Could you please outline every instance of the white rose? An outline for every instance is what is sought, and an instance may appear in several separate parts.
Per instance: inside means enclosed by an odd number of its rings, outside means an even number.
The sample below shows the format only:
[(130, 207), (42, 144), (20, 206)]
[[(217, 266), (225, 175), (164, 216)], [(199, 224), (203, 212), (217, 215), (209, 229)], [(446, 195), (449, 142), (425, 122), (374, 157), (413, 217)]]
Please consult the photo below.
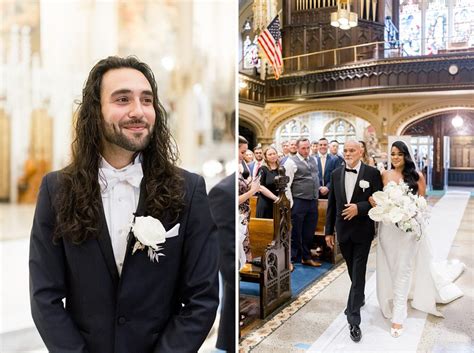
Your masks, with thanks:
[(426, 209), (427, 205), (426, 199), (423, 197), (421, 196), (417, 198), (416, 203), (419, 209), (422, 210)]
[(372, 196), (377, 205), (381, 205), (382, 206), (386, 205), (388, 201), (388, 197), (387, 193), (380, 191), (376, 191)]
[(150, 216), (145, 217), (136, 217), (135, 222), (132, 227), (133, 233), (139, 242), (145, 246), (149, 246), (155, 250), (159, 249), (158, 248), (158, 244), (164, 243), (166, 239), (166, 231), (161, 222), (158, 220)]
[(368, 181), (364, 180), (360, 180), (359, 185), (360, 188), (365, 189), (369, 188), (370, 185)]
[(385, 213), (383, 208), (381, 207), (374, 207), (369, 210), (368, 214), (371, 220), (378, 222), (382, 221), (384, 213)]
[(391, 223), (396, 223), (403, 219), (403, 212), (397, 207), (395, 207), (391, 209), (389, 213), (389, 216)]
[(393, 188), (388, 191), (389, 193), (389, 198), (394, 201), (396, 201), (400, 199), (403, 196), (404, 192), (399, 188)]

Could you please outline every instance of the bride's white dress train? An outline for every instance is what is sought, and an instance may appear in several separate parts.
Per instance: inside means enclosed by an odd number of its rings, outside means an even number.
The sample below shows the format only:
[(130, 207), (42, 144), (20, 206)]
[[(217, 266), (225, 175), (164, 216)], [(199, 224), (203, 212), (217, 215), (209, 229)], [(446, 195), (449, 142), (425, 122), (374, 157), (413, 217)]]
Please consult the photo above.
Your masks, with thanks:
[(380, 222), (379, 226), (376, 265), (377, 298), (383, 315), (394, 323), (403, 324), (407, 314), (407, 298), (412, 299), (411, 306), (416, 309), (437, 316), (444, 316), (436, 309), (436, 303), (448, 303), (462, 296), (462, 292), (453, 282), (464, 270), (465, 264), (455, 261), (433, 262), (430, 241), (430, 235), (423, 235), (418, 242), (414, 235), (405, 233), (392, 224), (387, 225)]

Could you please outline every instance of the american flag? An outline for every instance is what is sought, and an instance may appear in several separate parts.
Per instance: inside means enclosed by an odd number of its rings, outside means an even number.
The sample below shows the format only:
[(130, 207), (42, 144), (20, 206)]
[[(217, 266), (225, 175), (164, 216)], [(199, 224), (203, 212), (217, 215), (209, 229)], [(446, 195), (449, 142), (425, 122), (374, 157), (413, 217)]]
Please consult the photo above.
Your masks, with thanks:
[(261, 49), (264, 53), (271, 65), (272, 65), (275, 77), (278, 80), (283, 70), (282, 47), (282, 42), (281, 37), (279, 16), (277, 15), (271, 22), (265, 30), (259, 35), (258, 39), (258, 43)]

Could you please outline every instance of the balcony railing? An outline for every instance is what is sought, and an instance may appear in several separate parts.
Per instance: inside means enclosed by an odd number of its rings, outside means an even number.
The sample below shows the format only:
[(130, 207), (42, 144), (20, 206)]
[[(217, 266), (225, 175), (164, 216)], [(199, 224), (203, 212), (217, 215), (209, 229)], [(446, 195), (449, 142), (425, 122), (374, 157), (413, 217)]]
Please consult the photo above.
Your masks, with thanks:
[(244, 74), (240, 73), (239, 76), (239, 101), (246, 103), (260, 106), (264, 106), (265, 102), (265, 82), (259, 79), (250, 77)]
[(328, 68), (344, 64), (349, 64), (367, 60), (374, 60), (404, 56), (403, 49), (399, 42), (393, 40), (386, 42), (381, 41), (356, 45), (304, 54), (283, 58), (284, 63), (285, 73), (290, 73), (298, 71), (310, 71), (324, 68)]

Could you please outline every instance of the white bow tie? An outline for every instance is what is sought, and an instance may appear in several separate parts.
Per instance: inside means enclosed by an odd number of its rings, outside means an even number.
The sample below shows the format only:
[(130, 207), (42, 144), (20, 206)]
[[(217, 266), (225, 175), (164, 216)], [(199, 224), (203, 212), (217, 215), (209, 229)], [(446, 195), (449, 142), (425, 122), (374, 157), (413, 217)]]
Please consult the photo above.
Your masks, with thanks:
[(111, 190), (117, 183), (124, 181), (139, 189), (141, 181), (143, 177), (143, 172), (141, 163), (135, 163), (123, 171), (118, 171), (108, 168), (99, 168), (99, 182), (101, 186), (101, 191), (104, 192)]

